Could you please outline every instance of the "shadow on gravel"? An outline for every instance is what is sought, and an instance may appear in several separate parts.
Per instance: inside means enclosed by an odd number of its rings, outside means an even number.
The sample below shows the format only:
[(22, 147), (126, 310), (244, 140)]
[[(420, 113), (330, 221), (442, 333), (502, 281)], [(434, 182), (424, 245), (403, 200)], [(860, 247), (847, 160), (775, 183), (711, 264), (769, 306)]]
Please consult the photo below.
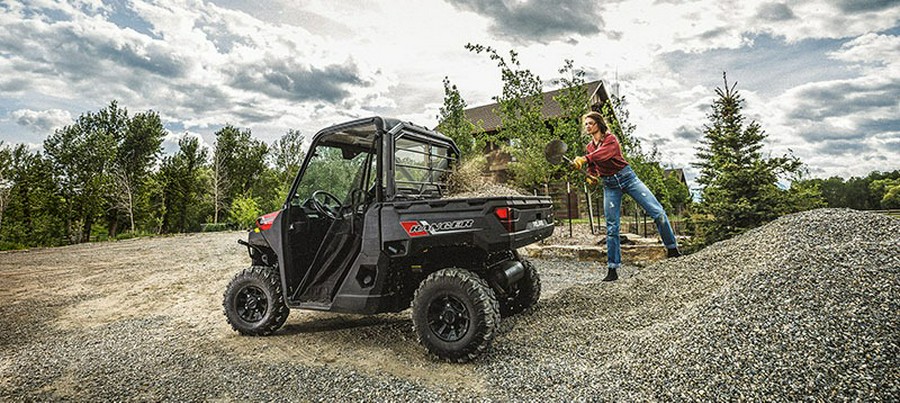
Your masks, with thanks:
[(72, 297), (47, 299), (41, 298), (30, 298), (12, 302), (0, 301), (0, 347), (5, 348), (24, 346), (31, 343), (40, 342), (50, 334), (63, 333), (57, 327), (61, 313), (65, 308), (94, 297), (90, 295), (83, 295)]
[(275, 333), (275, 336), (284, 335), (314, 333), (356, 329), (388, 325), (395, 325), (401, 323), (407, 323), (411, 324), (410, 320), (397, 317), (373, 316), (342, 316), (322, 318), (302, 318), (285, 324), (282, 329)]

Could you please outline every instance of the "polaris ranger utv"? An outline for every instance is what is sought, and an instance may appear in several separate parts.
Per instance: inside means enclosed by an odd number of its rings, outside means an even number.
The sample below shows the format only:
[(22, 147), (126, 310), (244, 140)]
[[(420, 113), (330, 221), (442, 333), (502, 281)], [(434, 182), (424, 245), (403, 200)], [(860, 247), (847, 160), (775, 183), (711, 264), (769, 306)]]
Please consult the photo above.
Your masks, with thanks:
[(247, 241), (238, 241), (247, 246), (253, 265), (235, 276), (224, 293), (224, 311), (231, 328), (245, 335), (267, 335), (282, 327), (291, 308), (361, 314), (399, 312), (412, 306), (412, 321), (419, 340), (431, 353), (445, 360), (464, 362), (476, 357), (490, 345), (501, 317), (519, 313), (536, 303), (540, 294), (540, 279), (533, 265), (517, 253), (516, 249), (550, 236), (554, 229), (550, 197), (492, 197), (461, 199), (445, 198), (445, 180), (460, 152), (451, 138), (419, 126), (387, 118), (373, 117), (328, 127), (316, 134), (282, 209), (259, 218)]

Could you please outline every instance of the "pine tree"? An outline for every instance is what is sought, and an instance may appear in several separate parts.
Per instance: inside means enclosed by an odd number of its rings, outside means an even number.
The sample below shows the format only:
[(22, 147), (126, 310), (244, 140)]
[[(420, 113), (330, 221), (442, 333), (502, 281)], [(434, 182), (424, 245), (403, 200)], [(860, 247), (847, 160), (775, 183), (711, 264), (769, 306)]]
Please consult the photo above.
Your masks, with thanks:
[(712, 112), (708, 117), (712, 123), (704, 126), (704, 137), (697, 153), (698, 163), (693, 165), (701, 170), (697, 182), (702, 186), (702, 200), (693, 218), (697, 225), (697, 235), (705, 245), (737, 235), (774, 219), (789, 209), (788, 193), (777, 186), (779, 175), (799, 173), (803, 166), (795, 157), (764, 158), (761, 153), (763, 141), (768, 137), (755, 120), (746, 125), (741, 110), (745, 102), (736, 90), (736, 83), (729, 86), (727, 78), (723, 73), (724, 87), (715, 89), (718, 97), (712, 105)]

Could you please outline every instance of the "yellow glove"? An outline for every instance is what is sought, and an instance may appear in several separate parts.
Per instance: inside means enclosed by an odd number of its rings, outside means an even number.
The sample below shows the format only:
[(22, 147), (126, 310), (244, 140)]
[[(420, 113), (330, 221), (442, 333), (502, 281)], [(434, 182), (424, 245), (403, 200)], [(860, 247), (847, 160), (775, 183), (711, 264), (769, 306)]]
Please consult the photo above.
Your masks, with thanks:
[(590, 175), (587, 175), (586, 177), (586, 181), (588, 185), (593, 186), (597, 184), (598, 182), (598, 178), (594, 176)]
[(580, 170), (585, 163), (588, 162), (586, 158), (582, 156), (577, 156), (572, 162), (572, 167), (575, 169)]

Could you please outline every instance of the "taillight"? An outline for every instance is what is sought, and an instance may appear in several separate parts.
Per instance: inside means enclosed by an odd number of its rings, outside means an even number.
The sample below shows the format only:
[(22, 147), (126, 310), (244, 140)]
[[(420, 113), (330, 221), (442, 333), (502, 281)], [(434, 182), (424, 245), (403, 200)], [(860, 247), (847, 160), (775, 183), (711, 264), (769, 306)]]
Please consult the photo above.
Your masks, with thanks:
[(503, 224), (507, 231), (512, 232), (514, 227), (513, 226), (514, 222), (518, 220), (518, 210), (514, 208), (506, 207), (499, 207), (494, 210), (495, 215), (502, 224)]
[(511, 209), (508, 207), (502, 207), (495, 209), (494, 213), (501, 221), (510, 219), (509, 218)]

